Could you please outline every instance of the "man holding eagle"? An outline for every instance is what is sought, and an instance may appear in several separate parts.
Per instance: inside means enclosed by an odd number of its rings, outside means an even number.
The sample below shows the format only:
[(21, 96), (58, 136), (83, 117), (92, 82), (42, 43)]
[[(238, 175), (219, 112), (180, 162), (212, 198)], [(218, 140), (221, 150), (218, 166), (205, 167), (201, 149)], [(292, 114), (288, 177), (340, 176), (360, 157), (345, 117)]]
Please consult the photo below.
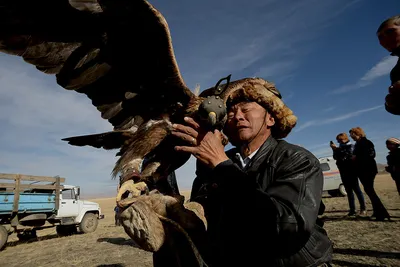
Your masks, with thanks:
[[(230, 82), (230, 76), (219, 80), (215, 86), (197, 95), (190, 91), (180, 73), (174, 54), (168, 25), (161, 13), (145, 0), (3, 0), (0, 4), (0, 52), (19, 56), (42, 72), (55, 75), (59, 86), (86, 95), (100, 112), (102, 118), (112, 123), (113, 129), (105, 133), (65, 138), (71, 145), (120, 150), (112, 175), (121, 177), (121, 185), (117, 197), (117, 204), (121, 208), (120, 219), (126, 233), (144, 249), (154, 252), (154, 266), (234, 266), (243, 260), (251, 266), (327, 266), (331, 260), (332, 247), (325, 231), (316, 224), (322, 192), (323, 179), (318, 160), (307, 150), (280, 140), (289, 134), (298, 120), (283, 102), (280, 94), (273, 84), (260, 78), (246, 78)], [(197, 158), (197, 169), (190, 203), (185, 203), (171, 190), (157, 190), (158, 185), (168, 180), (175, 170), (187, 162), (191, 154)], [(236, 147), (225, 153), (226, 138)], [(127, 38), (135, 38), (135, 50)], [(50, 29), (49, 22), (58, 26)]]

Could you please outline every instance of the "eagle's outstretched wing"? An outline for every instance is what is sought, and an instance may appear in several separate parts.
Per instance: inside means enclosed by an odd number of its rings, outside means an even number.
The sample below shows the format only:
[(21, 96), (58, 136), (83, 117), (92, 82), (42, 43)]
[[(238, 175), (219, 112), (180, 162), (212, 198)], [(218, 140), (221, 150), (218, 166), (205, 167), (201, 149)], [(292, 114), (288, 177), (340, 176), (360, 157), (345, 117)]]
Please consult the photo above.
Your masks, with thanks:
[[(126, 131), (133, 132), (144, 123), (150, 120), (154, 120), (171, 113), (177, 104), (186, 105), (193, 94), (186, 86), (179, 71), (172, 47), (170, 34), (166, 20), (154, 7), (144, 0), (0, 0), (0, 52), (19, 56), (42, 72), (56, 75), (57, 83), (66, 89), (85, 94), (91, 99), (93, 104), (101, 113), (101, 117), (109, 121), (116, 131), (122, 132)], [(117, 148), (125, 138), (111, 138), (111, 143), (105, 148)], [(106, 139), (95, 136), (94, 142)]]

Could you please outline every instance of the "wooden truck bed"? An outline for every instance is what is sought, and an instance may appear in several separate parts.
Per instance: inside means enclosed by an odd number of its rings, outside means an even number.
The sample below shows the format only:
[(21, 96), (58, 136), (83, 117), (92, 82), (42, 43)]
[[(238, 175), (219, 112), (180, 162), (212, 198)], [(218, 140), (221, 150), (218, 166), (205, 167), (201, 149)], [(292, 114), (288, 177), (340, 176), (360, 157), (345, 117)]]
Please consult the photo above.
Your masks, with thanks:
[[(42, 212), (53, 212), (59, 209), (59, 198), (60, 194), (58, 192), (64, 187), (60, 184), (65, 181), (65, 178), (56, 177), (10, 174), (0, 173), (0, 215), (9, 214), (33, 213)], [(7, 182), (3, 182), (2, 180), (7, 180)]]

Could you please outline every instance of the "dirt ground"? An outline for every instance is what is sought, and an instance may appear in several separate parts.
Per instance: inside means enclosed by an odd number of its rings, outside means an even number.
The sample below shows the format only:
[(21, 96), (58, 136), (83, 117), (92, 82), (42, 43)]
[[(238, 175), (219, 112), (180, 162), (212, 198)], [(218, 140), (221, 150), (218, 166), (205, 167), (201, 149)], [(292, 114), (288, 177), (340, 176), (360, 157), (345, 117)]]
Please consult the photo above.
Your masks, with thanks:
[[(112, 266), (121, 267), (141, 267), (152, 266), (152, 254), (139, 249), (125, 233), (122, 227), (115, 227), (113, 210), (114, 206), (114, 198), (109, 199), (96, 199), (106, 217), (100, 221), (98, 229), (93, 233), (84, 235), (80, 234), (67, 237), (58, 237), (54, 228), (38, 231), (38, 239), (27, 242), (19, 242), (15, 234), (11, 235), (7, 246), (0, 254), (0, 267), (6, 266), (11, 267), (63, 266), (108, 267)], [(323, 197), (326, 205), (326, 210), (323, 216), (325, 220), (325, 228), (334, 243), (334, 266), (356, 266), (360, 267), (375, 266), (400, 266), (400, 197), (397, 193), (393, 180), (387, 175), (379, 175), (376, 180), (377, 191), (393, 218), (391, 222), (371, 222), (365, 218), (351, 219), (346, 218), (347, 210), (347, 199), (343, 197)], [(367, 200), (368, 209), (372, 208), (370, 202)], [(183, 192), (188, 197), (189, 192)], [(373, 213), (369, 209), (369, 214)]]

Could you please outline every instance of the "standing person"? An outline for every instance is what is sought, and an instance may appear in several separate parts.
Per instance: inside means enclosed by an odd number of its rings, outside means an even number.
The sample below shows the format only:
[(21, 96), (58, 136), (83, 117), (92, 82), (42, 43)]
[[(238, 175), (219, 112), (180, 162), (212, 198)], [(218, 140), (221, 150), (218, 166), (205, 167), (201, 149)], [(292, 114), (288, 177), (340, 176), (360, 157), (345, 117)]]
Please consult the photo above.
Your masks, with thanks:
[(390, 216), (380, 199), (376, 193), (374, 187), (374, 183), (375, 177), (378, 172), (376, 163), (375, 158), (376, 154), (375, 153), (374, 145), (371, 141), (366, 138), (366, 135), (362, 128), (356, 127), (349, 130), (350, 136), (356, 143), (354, 148), (353, 157), (357, 174), (363, 186), (366, 193), (370, 199), (373, 207), (373, 214), (370, 218), (379, 221), (383, 221), (386, 219), (390, 219)]
[(240, 262), (245, 262), (247, 266), (329, 266), (332, 256), (332, 245), (325, 230), (316, 224), (323, 191), (323, 176), (318, 159), (305, 149), (280, 139), (287, 136), (296, 123), (296, 118), (288, 107), (282, 102), (280, 94), (272, 84), (265, 82), (264, 86), (254, 86), (249, 82), (242, 87), (233, 84), (227, 104), (228, 116), (224, 131), (234, 148), (226, 152), (222, 143), (222, 133), (218, 131), (203, 133), (196, 121), (186, 118), (187, 125), (174, 125), (175, 130), (173, 134), (188, 142), (188, 146), (176, 147), (178, 151), (189, 152), (197, 158), (196, 178), (193, 184), (191, 200), (201, 203), (204, 208), (208, 226), (207, 231), (211, 256), (205, 261), (213, 267), (226, 266), (236, 266)]
[(119, 212), (119, 207), (117, 206), (115, 206), (114, 210), (115, 216), (114, 214), (115, 222), (115, 226), (120, 226), (121, 224), (120, 225)]
[(387, 156), (387, 164), (386, 171), (388, 171), (391, 175), (392, 179), (395, 181), (398, 192), (400, 196), (400, 140), (397, 138), (392, 137), (386, 140), (386, 145), (389, 151), (388, 155)]
[[(396, 15), (382, 22), (377, 31), (377, 36), (379, 40), (381, 46), (391, 53), (392, 56), (400, 57), (400, 15)], [(400, 115), (400, 59), (390, 73), (391, 85), (389, 88), (389, 93), (386, 97), (385, 102), (386, 100), (385, 107), (388, 112), (396, 115)]]
[(348, 216), (356, 216), (356, 212), (355, 201), (353, 191), (356, 195), (359, 201), (360, 205), (360, 215), (366, 215), (366, 207), (364, 197), (360, 187), (354, 163), (352, 159), (354, 146), (350, 141), (346, 133), (341, 133), (337, 135), (336, 139), (339, 144), (338, 148), (332, 141), (331, 146), (333, 150), (333, 157), (336, 161), (336, 164), (339, 170), (342, 181), (346, 191), (349, 204), (349, 211)]

